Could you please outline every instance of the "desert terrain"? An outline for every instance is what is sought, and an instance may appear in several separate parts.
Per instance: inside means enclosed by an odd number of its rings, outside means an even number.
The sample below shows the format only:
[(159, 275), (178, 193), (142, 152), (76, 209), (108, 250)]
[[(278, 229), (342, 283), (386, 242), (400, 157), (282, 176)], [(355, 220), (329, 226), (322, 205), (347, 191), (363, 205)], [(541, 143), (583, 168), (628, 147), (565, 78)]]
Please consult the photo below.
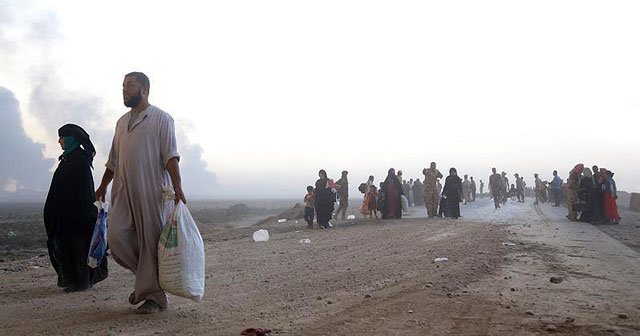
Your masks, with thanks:
[[(553, 208), (548, 204), (534, 206), (531, 197), (524, 203), (510, 202), (500, 210), (494, 210), (492, 201), (485, 198), (461, 207), (462, 219), (425, 219), (423, 207), (410, 208), (404, 219), (391, 221), (357, 218), (353, 220), (335, 221), (332, 229), (308, 229), (302, 219), (280, 223), (274, 219), (255, 225), (250, 224), (292, 206), (288, 201), (261, 212), (238, 207), (228, 211), (211, 210), (201, 203), (188, 204), (198, 222), (205, 242), (206, 260), (206, 293), (201, 303), (171, 296), (169, 310), (150, 316), (136, 315), (127, 298), (132, 289), (133, 275), (110, 260), (110, 277), (86, 292), (65, 293), (55, 285), (56, 276), (48, 261), (37, 206), (3, 211), (0, 223), (0, 313), (3, 335), (238, 335), (247, 327), (270, 328), (275, 335), (640, 335), (640, 214), (621, 209), (622, 221), (619, 225), (594, 225), (567, 221), (564, 208)], [(270, 232), (269, 242), (253, 242), (252, 233), (262, 227)], [(350, 212), (355, 215), (360, 198), (352, 197)], [(261, 204), (250, 204), (249, 208), (262, 208)]]

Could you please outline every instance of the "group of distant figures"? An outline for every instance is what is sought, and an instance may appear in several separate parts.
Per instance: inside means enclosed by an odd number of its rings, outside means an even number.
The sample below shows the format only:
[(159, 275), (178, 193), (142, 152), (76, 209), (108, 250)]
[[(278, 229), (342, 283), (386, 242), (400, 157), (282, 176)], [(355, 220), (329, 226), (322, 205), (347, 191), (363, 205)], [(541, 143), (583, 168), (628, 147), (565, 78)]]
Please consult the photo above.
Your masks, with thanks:
[(534, 173), (536, 205), (540, 202), (553, 201), (555, 207), (560, 206), (561, 202), (566, 201), (568, 211), (567, 218), (573, 221), (579, 221), (597, 224), (618, 224), (621, 218), (618, 213), (617, 200), (617, 189), (615, 180), (613, 179), (614, 173), (606, 168), (600, 168), (594, 164), (591, 169), (581, 164), (577, 164), (569, 173), (566, 183), (559, 177), (557, 171), (553, 171), (553, 177), (550, 182), (541, 180), (538, 175)]
[[(343, 171), (339, 180), (335, 181), (328, 178), (325, 170), (321, 170), (317, 173), (319, 177), (314, 186), (307, 186), (307, 193), (304, 197), (305, 209), (304, 217), (309, 228), (313, 227), (314, 215), (320, 228), (330, 228), (336, 200), (339, 204), (335, 212), (335, 218), (345, 219), (348, 206), (349, 191), (348, 182), (348, 171)], [(373, 184), (372, 175), (366, 183), (366, 188), (360, 186), (359, 190), (365, 194), (365, 199), (361, 208), (362, 213), (369, 216), (374, 215), (377, 219), (379, 210), (383, 219), (401, 219), (403, 209), (403, 198), (405, 198), (405, 207), (407, 202), (402, 182), (396, 174), (395, 169), (391, 168), (385, 181), (380, 184), (380, 191)], [(403, 174), (399, 170), (400, 177)]]
[[(374, 185), (374, 176), (369, 176), (367, 182), (360, 184), (358, 190), (364, 194), (364, 198), (361, 208), (361, 213), (366, 217), (373, 217), (378, 218), (377, 211), (381, 211), (383, 219), (394, 219), (401, 218), (402, 209), (406, 210), (410, 206), (426, 206), (428, 218), (441, 217), (450, 217), (456, 219), (460, 217), (459, 203), (467, 204), (476, 201), (477, 186), (472, 176), (469, 180), (468, 175), (464, 175), (464, 180), (460, 179), (455, 168), (451, 168), (443, 186), (439, 180), (444, 176), (436, 169), (436, 165), (433, 161), (429, 168), (425, 168), (422, 172), (425, 177), (423, 183), (418, 179), (404, 180), (400, 169), (395, 175), (395, 170), (391, 167), (384, 182), (380, 183), (379, 188)], [(481, 181), (480, 188), (485, 186)]]
[[(425, 168), (422, 172), (425, 177), (423, 183), (418, 179), (403, 180), (403, 171), (390, 168), (384, 181), (377, 186), (374, 183), (374, 176), (370, 175), (366, 182), (360, 184), (358, 190), (365, 196), (359, 211), (365, 218), (400, 219), (409, 206), (425, 206), (428, 218), (441, 217), (450, 217), (456, 219), (460, 217), (459, 203), (467, 204), (476, 201), (477, 187), (473, 177), (464, 176), (464, 180), (458, 177), (456, 168), (451, 168), (443, 186), (439, 180), (444, 176), (436, 169), (436, 165), (433, 161), (429, 168)], [(340, 203), (335, 211), (335, 219), (345, 219), (348, 206), (349, 191), (348, 182), (348, 171), (343, 171), (340, 179), (336, 181), (328, 178), (325, 170), (321, 170), (317, 173), (319, 177), (314, 186), (307, 186), (307, 193), (304, 197), (305, 209), (304, 217), (309, 228), (313, 227), (314, 217), (320, 229), (333, 227), (330, 221), (334, 212), (335, 202)], [(485, 184), (480, 180), (480, 194)]]
[[(553, 179), (549, 181), (542, 181), (536, 172), (534, 188), (527, 188), (523, 177), (514, 173), (514, 183), (510, 183), (506, 172), (497, 173), (496, 168), (492, 168), (492, 173), (489, 178), (489, 195), (494, 200), (495, 210), (505, 205), (509, 199), (519, 202), (525, 202), (525, 193), (534, 192), (536, 204), (553, 201), (555, 207), (565, 200), (569, 212), (566, 218), (593, 223), (618, 223), (620, 219), (617, 210), (617, 191), (612, 171), (593, 166), (593, 171), (580, 163), (572, 169), (565, 184), (558, 175), (557, 171), (553, 171)], [(414, 179), (404, 180), (402, 170), (389, 169), (385, 180), (376, 187), (373, 174), (363, 183), (359, 184), (358, 189), (364, 196), (360, 211), (365, 218), (400, 219), (409, 206), (425, 206), (428, 218), (441, 217), (460, 218), (460, 203), (467, 204), (475, 202), (478, 190), (475, 180), (465, 174), (462, 180), (458, 175), (456, 168), (451, 168), (443, 186), (440, 181), (444, 177), (436, 168), (436, 163), (432, 162), (429, 168), (423, 169), (424, 180)], [(320, 228), (329, 228), (335, 211), (335, 219), (345, 219), (348, 206), (349, 191), (347, 171), (342, 171), (341, 178), (336, 181), (328, 178), (325, 170), (319, 170), (319, 177), (314, 186), (308, 186), (304, 199), (305, 207), (305, 220), (309, 228), (313, 227), (314, 216)], [(484, 182), (479, 180), (479, 194), (483, 196)], [(335, 202), (339, 204), (336, 210)]]
[(499, 209), (501, 206), (506, 204), (509, 198), (516, 198), (518, 202), (524, 202), (526, 186), (524, 178), (517, 173), (513, 174), (516, 182), (510, 185), (506, 172), (497, 173), (496, 167), (492, 168), (492, 173), (489, 178), (489, 186), (490, 196), (494, 201), (495, 209)]

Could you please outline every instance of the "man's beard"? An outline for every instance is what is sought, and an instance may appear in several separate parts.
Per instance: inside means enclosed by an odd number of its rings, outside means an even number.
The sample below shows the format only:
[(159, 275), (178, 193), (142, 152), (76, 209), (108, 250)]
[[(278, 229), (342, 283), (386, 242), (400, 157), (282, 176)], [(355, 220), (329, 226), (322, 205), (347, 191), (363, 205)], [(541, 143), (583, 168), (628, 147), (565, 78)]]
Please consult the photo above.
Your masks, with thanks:
[(141, 101), (143, 97), (142, 98), (142, 93), (140, 90), (137, 95), (131, 97), (127, 100), (124, 101), (124, 105), (127, 107), (132, 108), (137, 107)]

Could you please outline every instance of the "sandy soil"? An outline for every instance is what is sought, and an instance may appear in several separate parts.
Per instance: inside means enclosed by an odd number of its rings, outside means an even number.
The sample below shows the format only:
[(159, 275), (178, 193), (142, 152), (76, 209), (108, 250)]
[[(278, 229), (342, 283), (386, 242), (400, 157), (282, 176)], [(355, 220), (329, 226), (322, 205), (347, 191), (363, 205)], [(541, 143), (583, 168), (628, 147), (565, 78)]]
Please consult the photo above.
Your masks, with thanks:
[[(246, 327), (266, 327), (281, 335), (533, 335), (552, 333), (572, 335), (640, 335), (640, 260), (638, 252), (638, 214), (623, 212), (623, 224), (613, 228), (566, 221), (562, 208), (536, 207), (531, 203), (511, 203), (496, 212), (488, 198), (462, 207), (462, 220), (411, 218), (395, 221), (357, 220), (337, 223), (331, 230), (305, 229), (302, 221), (265, 224), (271, 235), (269, 242), (255, 243), (250, 236), (258, 228), (220, 228), (202, 225), (207, 255), (207, 286), (204, 301), (197, 303), (171, 296), (169, 310), (152, 316), (133, 315), (134, 307), (126, 303), (134, 277), (112, 262), (110, 277), (89, 291), (67, 294), (55, 286), (55, 275), (45, 255), (7, 260), (0, 263), (0, 313), (4, 335), (237, 335)], [(420, 217), (424, 211), (415, 207), (408, 217)], [(447, 262), (433, 262), (438, 257), (447, 257)], [(311, 239), (309, 244), (299, 243), (302, 238)], [(560, 283), (550, 282), (551, 277), (560, 278)]]

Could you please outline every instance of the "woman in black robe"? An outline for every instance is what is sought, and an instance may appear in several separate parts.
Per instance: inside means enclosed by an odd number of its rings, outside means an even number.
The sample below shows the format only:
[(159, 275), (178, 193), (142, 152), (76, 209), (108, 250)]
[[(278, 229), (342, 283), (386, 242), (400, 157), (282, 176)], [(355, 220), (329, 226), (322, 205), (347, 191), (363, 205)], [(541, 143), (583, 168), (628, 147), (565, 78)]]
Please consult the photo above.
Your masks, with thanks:
[(315, 204), (318, 224), (320, 228), (327, 228), (331, 227), (329, 222), (332, 217), (332, 215), (336, 198), (329, 185), (329, 180), (326, 171), (322, 169), (318, 172), (319, 178), (315, 184)]
[(444, 187), (443, 188), (443, 196), (446, 197), (446, 206), (448, 210), (445, 213), (446, 216), (449, 216), (454, 219), (458, 219), (460, 216), (460, 209), (459, 204), (462, 200), (462, 180), (457, 175), (457, 171), (454, 167), (449, 169), (450, 175), (446, 178)]
[(383, 189), (385, 197), (385, 205), (382, 211), (382, 219), (401, 219), (402, 215), (402, 202), (401, 198), (404, 194), (402, 186), (397, 176), (396, 176), (394, 168), (390, 168), (387, 176), (383, 184)]
[(95, 149), (89, 138), (88, 134), (79, 126), (68, 123), (59, 129), (59, 142), (64, 152), (59, 158), (60, 163), (54, 173), (44, 208), (43, 218), (47, 234), (47, 245), (51, 263), (58, 275), (57, 285), (64, 288), (66, 292), (80, 291), (85, 290), (107, 277), (107, 261), (105, 256), (96, 270), (91, 268), (87, 265), (87, 259), (93, 232), (98, 213), (95, 204), (95, 197), (93, 179), (91, 170)]
[(595, 195), (594, 182), (592, 172), (588, 167), (583, 169), (583, 175), (581, 178), (579, 188), (579, 199), (584, 205), (578, 221), (590, 223), (594, 221), (594, 217), (593, 212)]

